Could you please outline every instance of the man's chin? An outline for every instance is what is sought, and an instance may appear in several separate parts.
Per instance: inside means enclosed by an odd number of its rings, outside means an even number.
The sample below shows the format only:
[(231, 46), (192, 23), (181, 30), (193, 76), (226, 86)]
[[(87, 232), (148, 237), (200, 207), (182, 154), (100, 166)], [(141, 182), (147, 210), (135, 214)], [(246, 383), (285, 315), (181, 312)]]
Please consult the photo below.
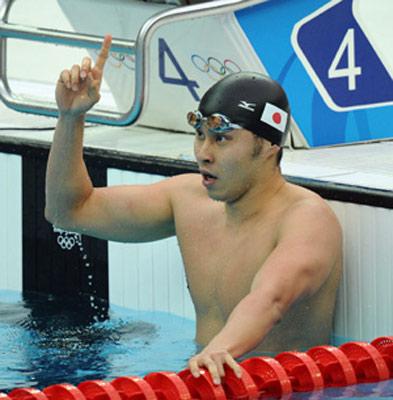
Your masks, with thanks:
[(242, 195), (238, 195), (235, 193), (231, 193), (231, 194), (227, 192), (225, 193), (212, 190), (207, 190), (208, 197), (214, 201), (223, 202), (229, 205), (230, 204), (234, 204), (238, 202), (243, 196)]
[(224, 190), (221, 184), (221, 190), (216, 184), (209, 187), (204, 186), (206, 190), (209, 198), (215, 201), (224, 202), (230, 202), (233, 200), (229, 192)]
[(209, 198), (216, 201), (225, 201), (225, 197), (221, 194), (221, 195), (215, 191), (211, 189), (207, 189), (207, 193)]
[(209, 190), (208, 188), (207, 193), (209, 198), (215, 201), (224, 202), (225, 202), (229, 199), (227, 197), (224, 193), (220, 193), (217, 191), (215, 191), (211, 189)]

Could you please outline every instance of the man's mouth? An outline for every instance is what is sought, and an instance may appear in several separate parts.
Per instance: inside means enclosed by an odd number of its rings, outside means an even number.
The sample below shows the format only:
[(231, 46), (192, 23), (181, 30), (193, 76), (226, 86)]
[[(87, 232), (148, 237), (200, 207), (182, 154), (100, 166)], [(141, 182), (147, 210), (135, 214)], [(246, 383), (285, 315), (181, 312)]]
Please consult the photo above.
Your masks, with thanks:
[(214, 175), (206, 171), (201, 170), (200, 172), (202, 176), (203, 180), (203, 185), (206, 187), (210, 186), (215, 183), (218, 178)]

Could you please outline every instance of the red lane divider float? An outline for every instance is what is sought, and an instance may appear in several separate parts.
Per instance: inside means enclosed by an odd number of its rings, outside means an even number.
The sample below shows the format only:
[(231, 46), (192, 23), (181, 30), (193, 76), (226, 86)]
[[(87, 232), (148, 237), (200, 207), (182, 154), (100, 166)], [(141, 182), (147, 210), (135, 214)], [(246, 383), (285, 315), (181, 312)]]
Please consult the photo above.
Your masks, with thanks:
[(320, 370), (314, 360), (310, 356), (305, 353), (297, 352), (282, 352), (274, 358), (283, 366), (287, 373), (292, 385), (294, 391), (301, 392), (307, 392), (320, 390), (324, 388), (324, 381)]
[(317, 346), (307, 351), (307, 353), (316, 363), (322, 374), (324, 381), (324, 387), (345, 386), (352, 385), (357, 383), (357, 381), (354, 369), (351, 363), (343, 351), (333, 346)]
[(59, 384), (53, 385), (48, 387), (43, 390), (43, 392), (49, 400), (55, 400), (59, 399), (64, 400), (86, 400), (86, 398), (82, 392), (76, 387), (70, 384)]
[(122, 399), (123, 400), (158, 400), (158, 399), (151, 386), (143, 379), (139, 377), (133, 376), (128, 377), (119, 377), (112, 381), (112, 385), (119, 393)]
[(15, 389), (11, 391), (8, 395), (11, 399), (26, 400), (48, 400), (47, 396), (44, 393), (37, 389), (33, 388), (22, 388), (20, 389)]
[(393, 378), (393, 336), (387, 336), (383, 337), (380, 337), (376, 339), (371, 342), (371, 345), (375, 347), (382, 356), (388, 367), (390, 372), (390, 378)]
[(176, 373), (172, 372), (155, 372), (149, 374), (144, 378), (146, 382), (150, 384), (159, 399), (160, 400), (192, 400), (191, 395), (186, 385), (180, 377)]
[(275, 358), (267, 357), (254, 357), (241, 362), (242, 374), (239, 380), (229, 367), (225, 367), (225, 375), (221, 385), (214, 385), (208, 370), (202, 369), (200, 378), (194, 378), (188, 369), (178, 373), (170, 372), (153, 372), (142, 378), (133, 376), (116, 378), (111, 382), (96, 380), (82, 382), (77, 387), (67, 383), (54, 385), (45, 388), (41, 391), (34, 388), (21, 388), (12, 390), (9, 394), (0, 393), (0, 400), (255, 400), (267, 397), (286, 398), (293, 392), (317, 391), (330, 387), (344, 387), (359, 383), (383, 381), (393, 377), (393, 335), (376, 338), (371, 344), (362, 342), (349, 342), (337, 348), (332, 346), (316, 346), (305, 353), (292, 351), (280, 353)]
[(358, 384), (359, 383), (376, 382), (389, 379), (390, 373), (385, 361), (382, 356), (375, 347), (370, 344), (362, 342), (349, 342), (338, 347), (343, 351), (348, 358), (354, 368)]
[(103, 381), (99, 380), (94, 380), (92, 381), (88, 381), (80, 383), (77, 387), (83, 394), (87, 400), (122, 400), (118, 391), (108, 382)]
[(222, 386), (214, 384), (210, 375), (205, 369), (201, 369), (201, 374), (199, 378), (194, 378), (189, 369), (181, 371), (178, 375), (184, 381), (193, 399), (220, 400), (227, 400), (226, 395)]
[(225, 366), (225, 377), (222, 384), (226, 395), (228, 399), (251, 400), (257, 400), (259, 397), (259, 393), (256, 385), (252, 378), (245, 368), (242, 368), (242, 372), (241, 379), (237, 378), (233, 370)]
[(270, 357), (255, 357), (246, 360), (241, 363), (244, 369), (248, 372), (255, 383), (260, 396), (273, 397), (280, 397), (292, 393), (292, 387), (291, 382), (283, 366), (276, 360)]

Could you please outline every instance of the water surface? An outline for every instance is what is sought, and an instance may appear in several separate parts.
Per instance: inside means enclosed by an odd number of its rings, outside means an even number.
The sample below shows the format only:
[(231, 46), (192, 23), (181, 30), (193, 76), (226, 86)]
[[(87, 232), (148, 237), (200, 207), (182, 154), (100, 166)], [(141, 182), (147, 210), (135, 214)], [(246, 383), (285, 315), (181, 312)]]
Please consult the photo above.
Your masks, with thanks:
[(193, 321), (162, 312), (140, 312), (113, 306), (109, 308), (105, 302), (94, 299), (94, 305), (90, 299), (83, 296), (70, 298), (49, 296), (32, 293), (23, 294), (7, 291), (0, 291), (0, 391), (6, 391), (18, 387), (34, 387), (43, 388), (52, 384), (64, 382), (75, 384), (92, 379), (110, 380), (120, 376), (135, 375), (143, 376), (152, 371), (179, 371), (185, 367), (188, 359), (197, 350), (193, 340), (195, 325)]

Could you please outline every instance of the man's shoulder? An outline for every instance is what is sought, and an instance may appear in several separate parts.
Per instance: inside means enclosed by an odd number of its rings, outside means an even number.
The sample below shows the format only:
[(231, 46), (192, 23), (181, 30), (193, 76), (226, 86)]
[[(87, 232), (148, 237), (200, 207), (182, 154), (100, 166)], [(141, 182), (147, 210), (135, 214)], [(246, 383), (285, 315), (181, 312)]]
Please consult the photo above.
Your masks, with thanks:
[(168, 179), (166, 183), (171, 194), (173, 200), (180, 198), (184, 198), (184, 196), (191, 197), (206, 197), (206, 191), (203, 186), (201, 180), (201, 175), (198, 173), (185, 173), (174, 176)]
[(333, 229), (341, 229), (337, 218), (327, 201), (315, 193), (307, 189), (298, 186), (292, 185), (292, 189), (295, 194), (291, 203), (289, 204), (283, 217), (283, 223), (288, 222), (291, 226), (293, 222), (298, 223), (317, 225), (323, 226), (326, 228), (330, 227)]
[(343, 233), (338, 219), (327, 201), (316, 194), (308, 190), (303, 192), (301, 196), (288, 207), (282, 219), (280, 224), (277, 243), (282, 243), (286, 248), (299, 249), (301, 253), (304, 253), (304, 260), (312, 260), (316, 265), (325, 267), (329, 270), (335, 265), (339, 266), (342, 258)]
[(175, 218), (177, 222), (182, 221), (189, 221), (192, 216), (201, 216), (207, 213), (210, 215), (217, 205), (209, 197), (207, 191), (203, 185), (201, 175), (194, 173), (189, 173), (185, 174), (181, 174), (171, 178), (170, 186), (170, 195), (171, 203)]
[(168, 179), (168, 183), (174, 190), (195, 189), (202, 188), (201, 181), (201, 175), (198, 173), (185, 173), (177, 175), (176, 175)]
[(293, 210), (304, 209), (318, 209), (318, 208), (322, 209), (326, 208), (327, 209), (331, 208), (327, 204), (326, 200), (316, 193), (308, 189), (298, 185), (286, 183), (289, 187), (289, 192), (290, 190), (292, 200), (289, 207)]

